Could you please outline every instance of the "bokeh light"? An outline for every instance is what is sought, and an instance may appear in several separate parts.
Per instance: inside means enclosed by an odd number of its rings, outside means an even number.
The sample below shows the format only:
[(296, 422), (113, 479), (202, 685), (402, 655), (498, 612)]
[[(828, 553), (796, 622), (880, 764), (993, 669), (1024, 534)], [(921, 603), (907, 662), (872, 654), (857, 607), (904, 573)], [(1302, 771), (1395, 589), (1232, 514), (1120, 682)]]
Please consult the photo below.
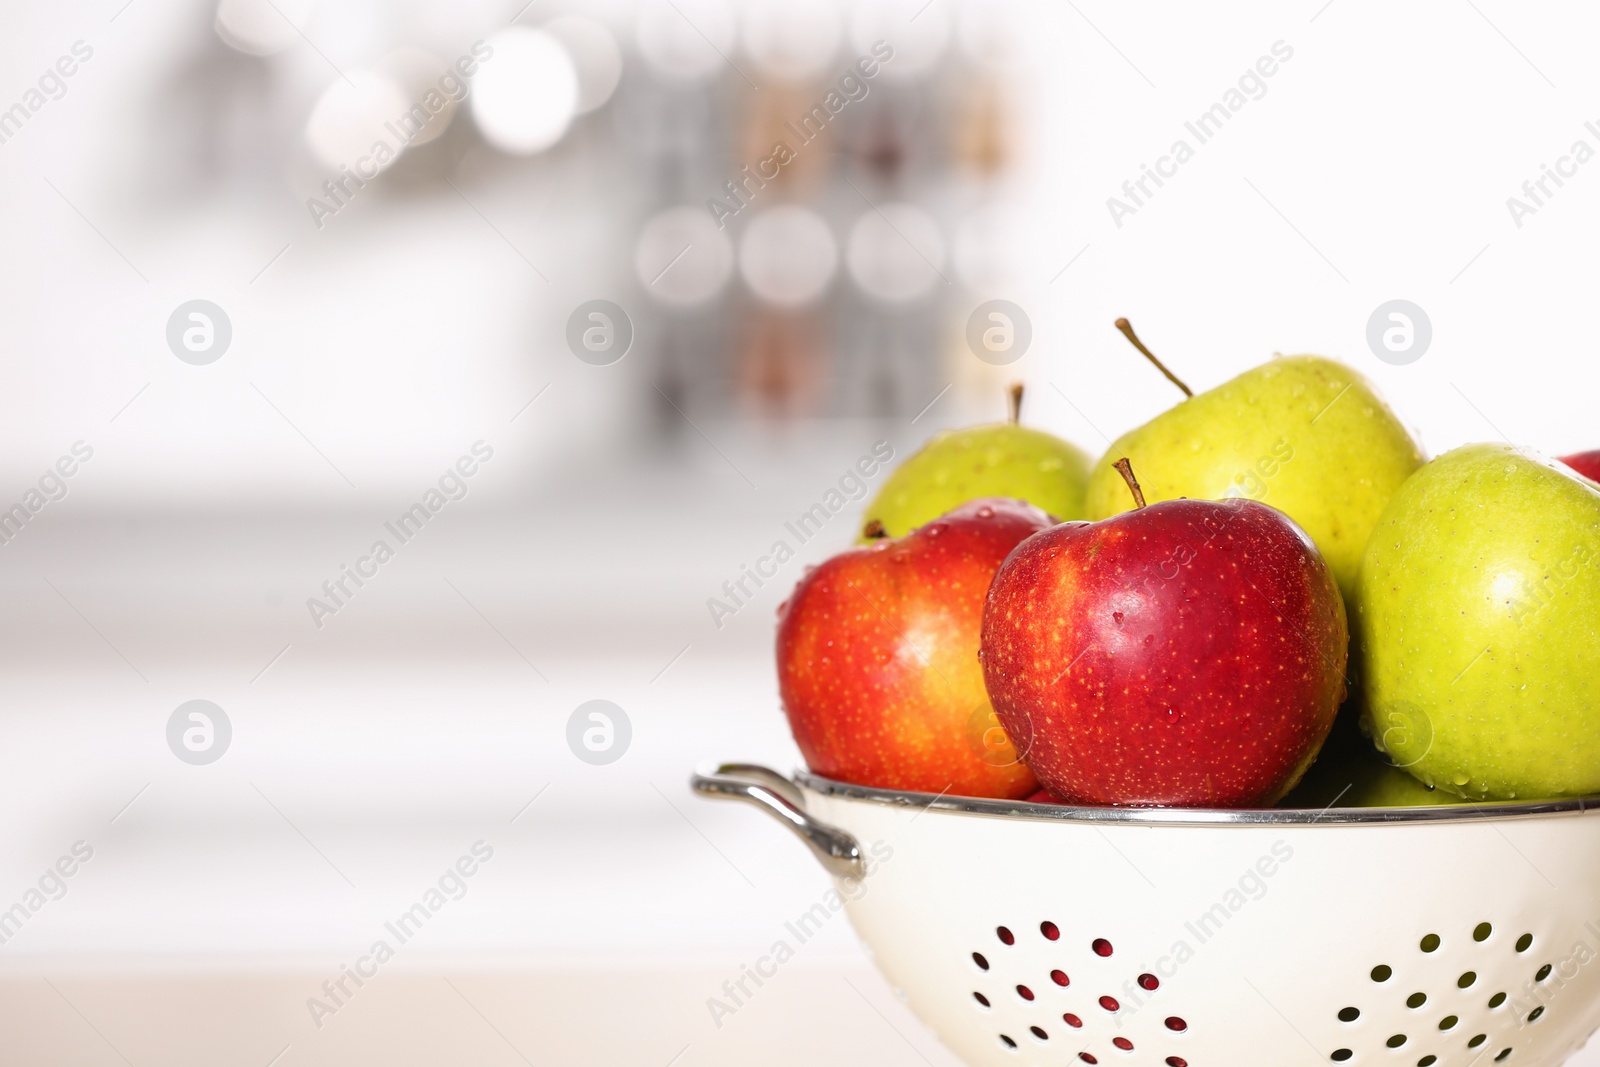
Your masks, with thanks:
[(881, 210), (868, 210), (855, 221), (848, 240), (846, 264), (851, 277), (862, 290), (879, 301), (894, 304), (908, 303), (926, 296), (935, 285), (943, 282), (944, 245), (936, 220), (924, 210), (909, 203), (894, 202), (881, 205)]
[(735, 22), (730, 8), (720, 0), (674, 0), (674, 4), (656, 3), (643, 5), (637, 25), (636, 45), (648, 64), (659, 74), (671, 80), (693, 82), (709, 80), (724, 69), (735, 42)]
[(814, 211), (796, 205), (784, 205), (758, 214), (750, 221), (740, 241), (739, 264), (742, 278), (753, 293), (766, 303), (785, 308), (797, 308), (814, 302), (826, 289), (836, 273), (838, 262), (837, 244), (825, 220)]
[(219, 37), (232, 48), (251, 55), (270, 55), (286, 50), (300, 40), (300, 33), (311, 15), (312, 0), (219, 0), (214, 25)]
[(851, 16), (850, 38), (852, 49), (859, 54), (870, 54), (875, 42), (882, 41), (894, 50), (893, 59), (882, 66), (882, 77), (889, 82), (910, 82), (929, 74), (944, 54), (950, 40), (951, 18), (944, 5), (923, 0), (884, 0), (878, 3), (861, 5), (853, 10)]
[(359, 159), (371, 157), (374, 145), (384, 142), (392, 155), (382, 154), (372, 162), (381, 169), (391, 164), (404, 146), (400, 139), (386, 129), (386, 123), (394, 123), (404, 115), (411, 103), (402, 87), (388, 74), (370, 70), (351, 70), (346, 78), (335, 78), (315, 104), (307, 121), (305, 132), (306, 140), (317, 162), (329, 170), (337, 170), (342, 166), (354, 167)]
[(842, 21), (837, 7), (825, 0), (770, 0), (744, 7), (742, 28), (743, 50), (765, 73), (790, 84), (799, 84), (825, 76), (839, 48), (842, 35)]
[(615, 39), (607, 28), (595, 21), (578, 16), (563, 16), (547, 23), (541, 28), (556, 38), (567, 50), (574, 63), (578, 77), (577, 114), (586, 114), (604, 105), (614, 93), (620, 80), (623, 65), (621, 53)]
[(408, 109), (420, 104), (430, 112), (428, 120), (409, 140), (412, 145), (425, 144), (442, 135), (452, 121), (459, 103), (439, 82), (448, 73), (455, 73), (445, 61), (423, 50), (409, 46), (390, 51), (377, 65), (377, 69), (399, 86), (406, 100)]
[(651, 218), (641, 230), (635, 250), (635, 269), (640, 283), (651, 298), (665, 305), (683, 308), (704, 304), (718, 294), (728, 282), (734, 266), (734, 255), (731, 242), (703, 207), (681, 206), (665, 210)]
[(541, 30), (515, 26), (491, 37), (488, 42), (493, 51), (491, 58), (483, 61), (475, 77), (472, 98), (472, 116), (487, 142), (512, 155), (532, 155), (550, 148), (564, 136), (576, 112), (579, 86), (577, 69), (570, 54), (556, 37)]
[(976, 292), (994, 293), (1015, 283), (1023, 267), (1027, 266), (1029, 227), (1026, 219), (1004, 202), (992, 202), (978, 207), (958, 223), (952, 242), (951, 260), (957, 279)]

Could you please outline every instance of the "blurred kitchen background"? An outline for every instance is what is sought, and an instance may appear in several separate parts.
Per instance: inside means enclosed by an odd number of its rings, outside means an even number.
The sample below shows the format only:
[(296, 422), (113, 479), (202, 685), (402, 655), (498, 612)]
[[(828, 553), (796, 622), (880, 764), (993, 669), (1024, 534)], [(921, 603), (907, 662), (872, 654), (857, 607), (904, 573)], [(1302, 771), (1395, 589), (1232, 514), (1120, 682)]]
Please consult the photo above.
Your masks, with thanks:
[[(0, 811), (0, 911), (81, 840), (94, 856), (0, 945), (0, 1061), (11, 1063), (855, 1063), (952, 1063), (878, 979), (841, 919), (735, 1017), (716, 1025), (705, 1005), (827, 888), (811, 858), (756, 815), (694, 801), (684, 783), (696, 763), (735, 758), (795, 766), (769, 663), (773, 612), (804, 567), (850, 542), (861, 504), (852, 499), (766, 584), (731, 587), (879, 441), (903, 458), (938, 428), (1002, 417), (1005, 384), (1027, 382), (1024, 418), (1095, 451), (1176, 399), (1108, 326), (1122, 313), (1198, 388), (1213, 385), (1282, 349), (1344, 356), (1375, 380), (1434, 450), (1504, 435), (1557, 452), (1600, 446), (1589, 409), (1600, 374), (1581, 315), (1595, 276), (1575, 236), (1597, 222), (1595, 193), (1574, 189), (1545, 217), (1511, 229), (1501, 201), (1588, 117), (1562, 102), (1596, 77), (1561, 24), (1508, 25), (1565, 87), (1555, 93), (1482, 25), (1434, 4), (1391, 16), (1358, 2), (1163, 9), (1158, 22), (1116, 8), (963, 0), (617, 0), (72, 0), (0, 13), (0, 513)], [(1113, 224), (1105, 205), (1279, 39), (1296, 50), (1268, 91), (1132, 216)], [(318, 1020), (306, 1005), (479, 840), (494, 850), (464, 891), (337, 1013)], [(1417, 301), (1433, 315), (1433, 352), (1409, 367), (1384, 364), (1365, 348), (1367, 315), (1394, 296)], [(214, 763), (188, 763), (168, 740), (174, 709), (195, 699), (220, 707), (231, 735)], [(567, 740), (575, 709), (596, 699), (623, 709), (620, 756), (590, 764)], [(1015, 348), (978, 352), (968, 325), (990, 300), (1010, 301)], [(1397, 43), (1423, 36), (1449, 44), (1420, 59)], [(433, 500), (421, 530), (391, 528)], [(1378, 119), (1407, 136), (1374, 146)]]

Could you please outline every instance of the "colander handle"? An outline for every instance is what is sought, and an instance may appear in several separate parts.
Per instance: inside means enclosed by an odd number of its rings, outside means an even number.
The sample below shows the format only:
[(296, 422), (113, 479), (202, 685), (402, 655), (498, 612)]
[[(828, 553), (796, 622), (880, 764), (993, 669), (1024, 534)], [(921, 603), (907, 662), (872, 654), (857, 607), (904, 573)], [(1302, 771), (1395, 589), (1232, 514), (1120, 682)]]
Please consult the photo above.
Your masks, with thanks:
[(855, 838), (849, 833), (816, 820), (804, 810), (802, 793), (794, 783), (776, 771), (758, 765), (734, 763), (719, 765), (712, 774), (693, 774), (690, 783), (693, 791), (706, 798), (738, 800), (757, 806), (782, 823), (805, 842), (828, 872), (840, 878), (860, 879), (864, 877), (861, 848)]

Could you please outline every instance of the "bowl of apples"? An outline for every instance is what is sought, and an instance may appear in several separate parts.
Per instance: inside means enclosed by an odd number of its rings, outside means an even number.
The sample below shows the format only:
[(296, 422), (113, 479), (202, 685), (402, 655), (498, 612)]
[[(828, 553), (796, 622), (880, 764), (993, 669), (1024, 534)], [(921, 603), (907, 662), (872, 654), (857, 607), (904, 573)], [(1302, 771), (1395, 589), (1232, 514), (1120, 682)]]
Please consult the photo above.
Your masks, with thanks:
[(1600, 454), (1553, 460), (1502, 444), (1467, 445), (1430, 460), (1363, 377), (1332, 359), (1283, 356), (1210, 390), (1185, 400), (1117, 441), (1099, 462), (1017, 421), (941, 434), (891, 476), (864, 516), (859, 543), (809, 571), (778, 613), (779, 694), (807, 768), (790, 776), (750, 764), (724, 764), (692, 778), (696, 793), (760, 806), (803, 840), (835, 881), (820, 910), (843, 910), (899, 996), (968, 1064), (1147, 1064), (1179, 1067), (1304, 1062), (1401, 1065), (1560, 1064), (1600, 1026), (1600, 798), (1600, 482)]

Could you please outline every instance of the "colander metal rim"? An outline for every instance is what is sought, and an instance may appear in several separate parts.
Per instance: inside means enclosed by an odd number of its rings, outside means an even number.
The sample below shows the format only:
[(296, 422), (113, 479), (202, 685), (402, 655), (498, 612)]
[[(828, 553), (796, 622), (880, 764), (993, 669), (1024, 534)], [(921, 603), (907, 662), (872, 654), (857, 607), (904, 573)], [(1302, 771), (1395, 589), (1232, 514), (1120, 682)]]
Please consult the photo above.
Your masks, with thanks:
[(805, 789), (821, 795), (894, 806), (1024, 820), (1162, 826), (1359, 825), (1428, 824), (1498, 821), (1559, 814), (1575, 815), (1600, 810), (1600, 795), (1530, 801), (1489, 801), (1457, 805), (1413, 807), (1294, 809), (1229, 809), (1090, 807), (965, 797), (865, 787), (836, 781), (799, 769), (793, 780)]

